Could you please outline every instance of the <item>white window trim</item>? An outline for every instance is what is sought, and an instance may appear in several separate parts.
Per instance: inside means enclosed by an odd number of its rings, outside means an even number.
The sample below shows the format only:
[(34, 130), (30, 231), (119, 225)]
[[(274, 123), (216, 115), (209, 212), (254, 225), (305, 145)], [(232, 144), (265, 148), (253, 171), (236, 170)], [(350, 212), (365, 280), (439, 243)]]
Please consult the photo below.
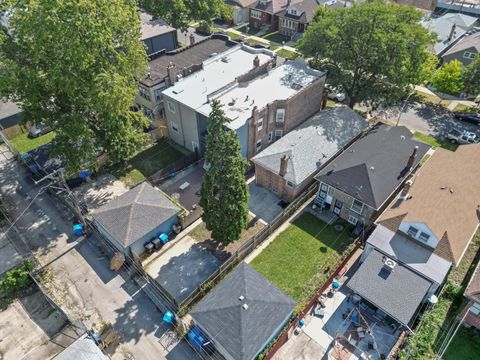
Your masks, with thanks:
[(170, 125), (171, 129), (177, 133), (179, 133), (179, 129), (177, 124), (176, 123), (172, 121), (171, 123), (170, 121)]
[(351, 224), (355, 226), (357, 224), (358, 220), (357, 218), (351, 215), (350, 214), (347, 221)]
[(290, 181), (286, 181), (286, 186), (291, 189), (295, 188), (294, 187), (294, 184)]
[[(283, 136), (283, 130), (277, 129), (279, 130), (275, 130), (275, 138), (279, 137), (278, 138), (284, 137)], [(279, 134), (281, 135), (276, 135)]]
[[(419, 229), (413, 226), (409, 226), (409, 228), (407, 230), (407, 235), (411, 236), (415, 238), (416, 238), (419, 232)], [(414, 229), (415, 230), (416, 230), (415, 234), (413, 235), (409, 233), (410, 228)]]
[(473, 303), (471, 307), (470, 306), (469, 311), (473, 314), (477, 316), (480, 314), (480, 304), (475, 302), (476, 303)]
[(281, 108), (276, 110), (276, 122), (281, 122), (282, 124), (285, 120), (285, 109)]
[[(356, 199), (353, 199), (350, 209), (354, 212), (358, 214), (362, 214), (365, 204), (362, 202)], [(358, 210), (354, 208), (355, 201), (359, 202), (363, 205), (362, 206), (360, 210), (359, 212)]]
[(261, 20), (262, 18), (262, 12), (258, 10), (253, 10), (252, 8), (250, 16), (255, 19)]
[(463, 57), (469, 59), (474, 59), (476, 55), (475, 53), (469, 51), (465, 51), (463, 54)]
[(257, 140), (256, 145), (256, 152), (258, 153), (262, 148), (262, 139), (258, 139), (260, 140)]
[(261, 119), (258, 119), (257, 126), (257, 132), (261, 131), (263, 128), (263, 118), (259, 118)]
[(176, 113), (176, 109), (175, 104), (170, 101), (167, 101), (167, 105), (168, 109), (170, 112), (175, 114)]
[(273, 131), (270, 131), (268, 135), (268, 143), (271, 143), (273, 140)]
[[(420, 234), (418, 236), (419, 239), (423, 241), (428, 242), (428, 240), (429, 240), (431, 236), (428, 234), (422, 231), (420, 231)], [(426, 235), (428, 237), (424, 237), (424, 235), (422, 238), (422, 234)]]

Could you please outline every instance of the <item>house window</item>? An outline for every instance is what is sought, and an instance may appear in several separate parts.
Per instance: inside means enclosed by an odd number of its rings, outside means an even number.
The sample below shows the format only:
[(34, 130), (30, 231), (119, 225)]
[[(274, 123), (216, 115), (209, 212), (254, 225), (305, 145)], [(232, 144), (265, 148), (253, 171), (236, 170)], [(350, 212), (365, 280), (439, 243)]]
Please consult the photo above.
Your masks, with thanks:
[(418, 229), (412, 226), (410, 226), (407, 231), (407, 234), (413, 237), (417, 237), (416, 236), (418, 232)]
[(356, 217), (349, 215), (348, 220), (349, 223), (355, 226), (357, 224), (358, 220)]
[(159, 102), (161, 102), (163, 97), (162, 94), (162, 90), (164, 89), (156, 89), (154, 92), (156, 101)]
[(256, 143), (256, 152), (259, 152), (261, 150), (262, 146), (262, 141), (260, 138)]
[(361, 202), (355, 199), (354, 198), (351, 208), (351, 210), (359, 214), (361, 214), (362, 213), (364, 204)]
[(280, 19), (282, 20), (281, 23), (282, 27), (290, 29), (294, 29), (295, 27), (295, 22), (291, 20), (284, 19)]
[(251, 15), (250, 15), (252, 18), (261, 20), (262, 18), (262, 12), (257, 10), (251, 10)]
[(257, 131), (261, 131), (263, 128), (263, 118), (261, 118), (258, 120), (257, 127)]
[(333, 211), (336, 215), (339, 215), (341, 211), (341, 209), (343, 205), (343, 203), (341, 201), (337, 200), (336, 199)]
[(285, 109), (277, 109), (276, 114), (276, 122), (284, 122), (285, 114)]
[(292, 182), (288, 181), (287, 182), (287, 187), (289, 188), (293, 188), (294, 186), (294, 184)]
[(426, 242), (429, 240), (430, 236), (430, 235), (424, 232), (420, 232), (419, 239)]
[(151, 101), (150, 92), (149, 90), (142, 87), (139, 87), (139, 95), (145, 99), (149, 101)]
[(168, 101), (167, 100), (167, 104), (168, 110), (172, 113), (176, 113), (176, 109), (174, 104), (172, 102)]
[(477, 54), (467, 51), (465, 51), (463, 55), (464, 58), (470, 59), (474, 59), (476, 55)]
[(171, 122), (170, 125), (171, 125), (171, 129), (174, 131), (178, 133), (179, 131), (177, 124), (173, 122)]
[(270, 131), (268, 135), (268, 143), (271, 143), (273, 140), (273, 131)]
[(327, 195), (328, 187), (329, 186), (323, 183), (321, 183), (320, 188), (319, 194), (318, 196), (323, 199), (325, 199)]
[(473, 303), (469, 310), (470, 312), (476, 316), (478, 316), (480, 313), (480, 304), (478, 303)]
[(275, 140), (276, 140), (280, 139), (283, 135), (283, 130), (275, 130)]

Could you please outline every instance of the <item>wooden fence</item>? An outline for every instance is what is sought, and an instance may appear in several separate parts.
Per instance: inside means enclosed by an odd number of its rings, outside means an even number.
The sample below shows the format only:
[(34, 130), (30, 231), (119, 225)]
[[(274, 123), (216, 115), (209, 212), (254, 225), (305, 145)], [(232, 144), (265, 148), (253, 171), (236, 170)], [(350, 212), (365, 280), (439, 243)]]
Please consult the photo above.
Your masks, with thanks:
[(198, 161), (199, 157), (197, 152), (193, 152), (183, 157), (179, 160), (163, 168), (152, 175), (148, 179), (152, 184), (157, 185), (168, 178), (173, 173), (177, 172)]

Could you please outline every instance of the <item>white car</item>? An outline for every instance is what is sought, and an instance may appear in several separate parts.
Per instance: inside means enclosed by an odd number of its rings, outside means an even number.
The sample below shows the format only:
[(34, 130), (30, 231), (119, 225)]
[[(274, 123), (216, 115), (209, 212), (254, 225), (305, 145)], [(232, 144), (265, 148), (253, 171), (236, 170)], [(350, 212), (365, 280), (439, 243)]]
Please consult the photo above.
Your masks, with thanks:
[(326, 89), (328, 92), (328, 98), (336, 102), (342, 102), (345, 100), (346, 96), (344, 93), (340, 91), (333, 87), (327, 86)]

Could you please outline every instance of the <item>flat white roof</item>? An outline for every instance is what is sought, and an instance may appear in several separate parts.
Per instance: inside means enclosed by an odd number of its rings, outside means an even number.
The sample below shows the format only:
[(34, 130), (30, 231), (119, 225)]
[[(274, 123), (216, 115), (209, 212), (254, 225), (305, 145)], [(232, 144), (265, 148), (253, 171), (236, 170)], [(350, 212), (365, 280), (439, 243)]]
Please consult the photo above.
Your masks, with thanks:
[(245, 74), (253, 68), (253, 61), (256, 56), (260, 58), (260, 66), (274, 57), (273, 52), (263, 49), (256, 49), (243, 45), (239, 45), (204, 61), (203, 64), (203, 69), (178, 81), (175, 85), (163, 91), (163, 94), (195, 110), (207, 103), (207, 96), (221, 89), (234, 81), (239, 76)]
[[(247, 85), (238, 84), (234, 87), (217, 98), (224, 105), (223, 109), (227, 117), (233, 121), (228, 126), (233, 129), (237, 129), (243, 125), (247, 119), (251, 117), (252, 111), (255, 106), (259, 109), (263, 108), (268, 104), (276, 100), (284, 100), (294, 95), (306, 86), (310, 84), (323, 75), (323, 73), (312, 69), (302, 60), (289, 61), (273, 69), (264, 75), (251, 81)], [(209, 104), (205, 104), (198, 110), (205, 115), (210, 114), (211, 108)]]

